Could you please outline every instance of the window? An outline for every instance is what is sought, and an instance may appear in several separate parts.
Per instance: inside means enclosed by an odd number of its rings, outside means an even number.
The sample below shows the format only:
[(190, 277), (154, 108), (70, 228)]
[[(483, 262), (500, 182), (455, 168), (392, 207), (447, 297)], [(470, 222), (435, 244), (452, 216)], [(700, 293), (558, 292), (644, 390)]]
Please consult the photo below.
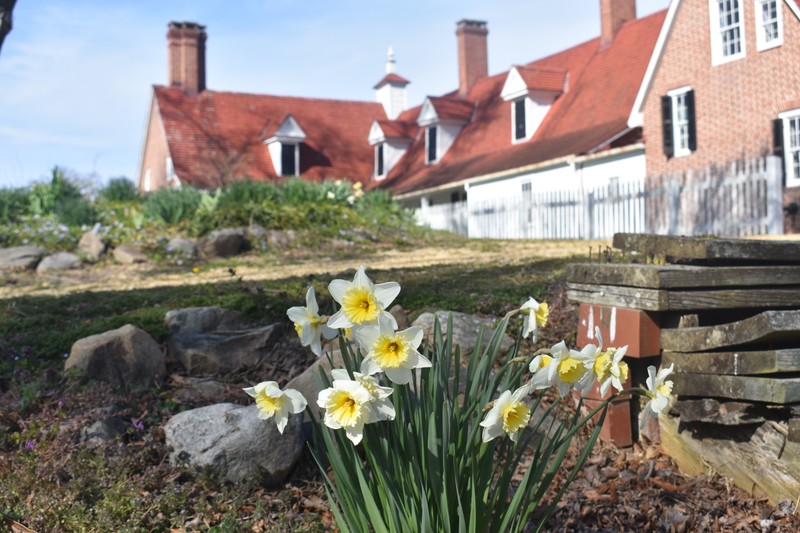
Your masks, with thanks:
[(526, 126), (525, 103), (524, 97), (513, 101), (513, 112), (514, 134), (514, 141), (524, 140), (526, 137)]
[(384, 163), (384, 143), (378, 143), (375, 147), (375, 176), (383, 176), (385, 172)]
[(800, 109), (780, 114), (777, 122), (776, 120), (776, 143), (778, 150), (783, 152), (787, 187), (796, 187), (800, 186)]
[(165, 174), (166, 180), (168, 184), (172, 184), (175, 180), (176, 176), (172, 159), (170, 156), (166, 156), (165, 161)]
[(281, 143), (281, 176), (294, 176), (298, 175), (298, 145), (289, 143)]
[(426, 143), (427, 157), (426, 161), (428, 164), (433, 163), (437, 160), (437, 126), (429, 126), (426, 130)]
[(719, 65), (745, 56), (745, 47), (743, 17), (740, 0), (709, 0), (709, 6), (711, 25), (712, 65)]
[(696, 139), (694, 101), (694, 91), (688, 88), (680, 88), (670, 92), (661, 98), (662, 112), (663, 151), (667, 157), (675, 157), (685, 156), (696, 150)]
[(757, 50), (761, 51), (773, 48), (783, 44), (783, 30), (782, 11), (778, 0), (755, 0), (756, 33), (757, 41)]

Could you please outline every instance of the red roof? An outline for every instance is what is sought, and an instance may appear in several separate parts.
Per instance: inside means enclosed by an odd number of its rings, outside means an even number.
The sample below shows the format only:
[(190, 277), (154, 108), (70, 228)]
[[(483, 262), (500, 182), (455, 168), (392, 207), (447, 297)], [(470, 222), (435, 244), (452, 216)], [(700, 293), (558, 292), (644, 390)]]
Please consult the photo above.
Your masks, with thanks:
[(565, 69), (518, 66), (516, 68), (528, 89), (558, 92), (564, 91), (566, 78), (567, 73)]
[(437, 117), (441, 120), (459, 120), (468, 121), (472, 116), (474, 105), (472, 102), (464, 100), (460, 98), (451, 96), (446, 96), (442, 97), (429, 97), (429, 100), (436, 112)]
[(374, 89), (377, 89), (388, 83), (392, 83), (402, 85), (407, 85), (411, 82), (400, 76), (394, 73), (389, 73), (377, 83), (374, 87)]
[(398, 120), (378, 120), (377, 122), (386, 138), (403, 138), (408, 139), (413, 138), (418, 128), (416, 124), (417, 123)]
[(378, 103), (249, 94), (206, 90), (194, 95), (185, 94), (181, 89), (155, 86), (154, 95), (165, 129), (169, 151), (176, 173), (183, 183), (204, 188), (219, 187), (221, 177), (228, 179), (247, 177), (258, 180), (278, 180), (267, 146), (262, 143), (263, 136), (274, 132), (290, 114), (307, 135), (300, 149), (300, 169), (304, 178), (314, 181), (339, 178), (367, 182), (373, 171), (373, 148), (366, 142), (373, 121), (387, 119), (383, 107)]
[[(582, 154), (608, 145), (611, 139), (628, 131), (627, 121), (666, 13), (664, 10), (643, 18), (627, 22), (621, 27), (610, 45), (602, 47), (600, 37), (525, 65), (520, 69), (541, 75), (547, 73), (548, 85), (553, 86), (560, 72), (564, 73), (567, 83), (566, 91), (556, 98), (550, 110), (532, 138), (526, 142), (513, 145), (510, 106), (500, 96), (508, 72), (480, 79), (464, 98), (474, 107), (474, 117), (464, 127), (449, 150), (437, 164), (425, 164), (424, 136), (418, 135), (403, 158), (393, 167), (388, 176), (379, 186), (388, 187), (396, 193), (406, 193), (459, 182), (466, 179), (526, 166), (569, 155)], [(640, 141), (640, 131), (634, 135), (625, 135), (623, 143)]]

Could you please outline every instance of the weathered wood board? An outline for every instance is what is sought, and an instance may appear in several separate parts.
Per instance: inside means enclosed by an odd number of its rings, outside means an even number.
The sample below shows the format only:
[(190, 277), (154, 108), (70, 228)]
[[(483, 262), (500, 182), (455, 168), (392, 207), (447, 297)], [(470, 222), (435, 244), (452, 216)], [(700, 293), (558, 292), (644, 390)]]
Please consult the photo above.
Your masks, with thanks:
[(773, 505), (786, 500), (796, 501), (800, 490), (800, 445), (787, 441), (783, 428), (778, 423), (766, 422), (755, 430), (743, 429), (734, 435), (735, 429), (727, 427), (717, 433), (696, 434), (680, 426), (678, 418), (663, 415), (659, 417), (662, 448), (676, 463), (681, 471), (688, 475), (699, 476), (711, 471), (730, 479), (740, 488), (757, 497), (765, 496)]
[(754, 401), (778, 404), (786, 404), (800, 401), (800, 377), (737, 376), (710, 374), (676, 374), (672, 374), (673, 388), (672, 393), (681, 396), (716, 397), (745, 401)]
[(800, 347), (800, 310), (791, 310), (787, 311), (765, 311), (747, 319), (715, 326), (668, 329), (661, 329), (661, 346), (664, 351), (688, 352), (699, 352), (757, 343), (778, 343), (797, 342)]
[(568, 283), (567, 297), (571, 300), (579, 302), (636, 309), (647, 311), (688, 311), (714, 309), (722, 309), (800, 307), (800, 286), (784, 286), (779, 288), (767, 287), (754, 287), (743, 289), (695, 290), (671, 290), (576, 283)]
[(794, 349), (763, 350), (751, 351), (701, 352), (687, 353), (668, 351), (662, 352), (662, 366), (667, 367), (674, 364), (675, 373), (697, 373), (739, 375), (768, 374), (787, 372), (800, 372), (800, 348)]
[(644, 234), (619, 233), (614, 235), (612, 242), (613, 247), (628, 252), (636, 252), (647, 255), (665, 256), (673, 260), (738, 261), (742, 260), (768, 262), (800, 263), (800, 241), (769, 241), (699, 237), (681, 237)]
[(678, 400), (672, 403), (672, 410), (679, 413), (681, 422), (699, 422), (733, 426), (766, 422), (762, 412), (764, 409), (760, 405), (746, 402), (726, 401), (709, 398), (696, 399)]
[(748, 287), (786, 285), (796, 285), (800, 288), (800, 266), (773, 265), (769, 266), (715, 266), (631, 264), (597, 263), (570, 264), (566, 272), (566, 280), (573, 283), (607, 285), (659, 289), (734, 287)]

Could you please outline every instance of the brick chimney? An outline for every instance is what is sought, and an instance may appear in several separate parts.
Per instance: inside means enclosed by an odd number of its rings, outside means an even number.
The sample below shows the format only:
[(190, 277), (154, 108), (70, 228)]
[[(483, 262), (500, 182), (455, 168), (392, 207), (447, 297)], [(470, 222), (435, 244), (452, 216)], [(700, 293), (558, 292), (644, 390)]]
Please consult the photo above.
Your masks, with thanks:
[(601, 41), (602, 45), (607, 45), (612, 41), (615, 34), (625, 22), (636, 19), (636, 0), (600, 0), (601, 28)]
[(205, 43), (206, 39), (205, 26), (190, 22), (170, 22), (168, 26), (168, 82), (170, 86), (183, 88), (187, 93), (196, 93), (202, 91), (206, 88), (205, 69)]
[(459, 70), (459, 95), (465, 96), (476, 81), (488, 75), (487, 42), (488, 31), (486, 22), (482, 21), (462, 19), (457, 24), (456, 37), (457, 35)]

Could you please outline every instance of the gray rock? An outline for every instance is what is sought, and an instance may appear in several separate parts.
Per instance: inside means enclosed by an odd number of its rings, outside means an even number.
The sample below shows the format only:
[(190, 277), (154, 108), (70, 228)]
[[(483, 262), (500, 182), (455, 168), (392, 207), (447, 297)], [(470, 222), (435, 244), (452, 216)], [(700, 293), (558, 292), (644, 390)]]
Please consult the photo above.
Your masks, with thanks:
[(197, 254), (197, 247), (194, 241), (180, 237), (177, 237), (170, 239), (167, 245), (167, 249), (175, 253), (183, 256), (187, 258), (194, 258)]
[(216, 307), (174, 309), (166, 314), (165, 321), (170, 333), (167, 345), (169, 354), (177, 359), (190, 374), (225, 374), (249, 366), (254, 366), (268, 354), (280, 330), (280, 326), (274, 325), (252, 327), (241, 313)]
[(115, 260), (116, 261), (122, 264), (128, 264), (143, 263), (147, 261), (146, 255), (138, 248), (131, 245), (124, 244), (114, 248), (112, 254)]
[(47, 251), (47, 249), (34, 246), (20, 246), (0, 249), (0, 269), (34, 269)]
[[(460, 346), (462, 355), (469, 356), (473, 351), (480, 329), (484, 327), (484, 338), (481, 349), (487, 346), (494, 332), (494, 320), (475, 316), (453, 311), (438, 311), (434, 313), (423, 313), (414, 321), (412, 325), (422, 327), (425, 334), (425, 342), (430, 342), (434, 323), (434, 318), (438, 316), (443, 334), (446, 329), (449, 315), (452, 314), (453, 320), (453, 344)], [(514, 341), (509, 335), (505, 334), (501, 342), (499, 355), (505, 355), (514, 345)]]
[(267, 243), (272, 246), (280, 248), (290, 247), (296, 239), (296, 232), (293, 230), (268, 230), (266, 234)]
[(80, 268), (82, 261), (78, 255), (67, 252), (58, 252), (54, 254), (46, 256), (39, 262), (36, 269), (37, 273), (42, 273), (50, 271), (66, 270)]
[(86, 256), (88, 260), (94, 262), (98, 261), (106, 249), (107, 245), (99, 234), (94, 231), (87, 231), (82, 236), (78, 244), (78, 251)]
[(246, 248), (247, 241), (244, 229), (227, 228), (227, 229), (216, 230), (211, 232), (198, 243), (198, 250), (201, 256), (206, 257), (228, 257), (239, 254)]
[[(223, 382), (210, 378), (201, 378), (189, 376), (173, 376), (172, 378), (176, 387), (174, 394), (175, 400), (182, 403), (199, 404), (205, 404), (218, 403), (225, 400), (229, 396), (233, 399), (231, 392), (228, 387)], [(240, 396), (242, 390), (238, 389), (236, 393)]]
[(405, 311), (399, 304), (396, 304), (389, 309), (389, 313), (394, 317), (398, 325), (398, 330), (402, 330), (407, 329), (410, 325), (408, 317)]
[(310, 406), (316, 407), (316, 400), (320, 391), (324, 388), (321, 383), (320, 371), (323, 371), (330, 381), (330, 370), (333, 368), (344, 368), (341, 352), (337, 347), (332, 354), (333, 367), (325, 354), (303, 372), (295, 377), (286, 385), (285, 389), (294, 389), (299, 391), (306, 399)]
[(65, 363), (65, 372), (73, 367), (79, 369), (83, 378), (107, 382), (118, 387), (134, 389), (143, 389), (162, 382), (166, 373), (164, 354), (159, 346), (148, 333), (129, 324), (120, 328), (81, 339), (75, 342)]
[(262, 420), (257, 417), (258, 409), (255, 405), (244, 406), (228, 403), (222, 403), (182, 412), (172, 417), (164, 427), (166, 444), (174, 449), (169, 459), (174, 466), (186, 460), (190, 464), (202, 467), (211, 467), (219, 472), (227, 481), (236, 482), (255, 480), (271, 487), (279, 486), (286, 478), (302, 453), (304, 442), (301, 416), (291, 416), (283, 434), (279, 434), (274, 419)]
[(127, 429), (124, 421), (120, 418), (115, 416), (111, 416), (98, 421), (83, 429), (82, 436), (84, 440), (93, 441), (100, 441), (111, 440), (126, 433)]

